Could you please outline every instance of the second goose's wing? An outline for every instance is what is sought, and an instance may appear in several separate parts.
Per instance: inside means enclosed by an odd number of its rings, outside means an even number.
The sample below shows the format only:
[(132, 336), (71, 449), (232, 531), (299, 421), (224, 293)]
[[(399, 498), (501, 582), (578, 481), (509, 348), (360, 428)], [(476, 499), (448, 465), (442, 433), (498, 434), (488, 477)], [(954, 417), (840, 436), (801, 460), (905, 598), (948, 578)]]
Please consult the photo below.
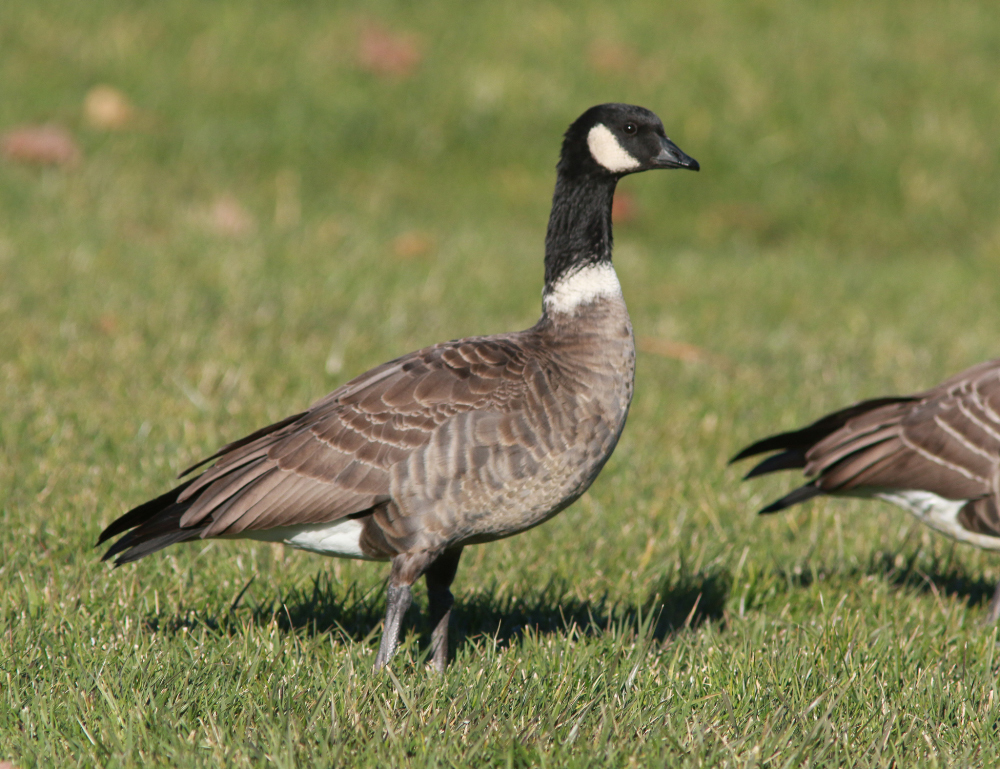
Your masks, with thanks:
[(963, 528), (976, 533), (1000, 535), (1000, 361), (988, 361), (959, 374), (931, 390), (912, 397), (870, 401), (833, 414), (804, 429), (763, 440), (740, 453), (737, 459), (767, 451), (782, 450), (750, 471), (748, 477), (799, 466), (812, 481), (761, 510), (772, 513), (821, 493), (929, 492), (946, 500), (969, 500), (956, 519)]
[(824, 491), (847, 490), (860, 488), (925, 490), (949, 499), (967, 499), (991, 493), (1000, 455), (1000, 362), (989, 362), (970, 369), (918, 397), (915, 402), (887, 405), (851, 419), (840, 429), (815, 444), (806, 454), (805, 474), (819, 477), (818, 484)]

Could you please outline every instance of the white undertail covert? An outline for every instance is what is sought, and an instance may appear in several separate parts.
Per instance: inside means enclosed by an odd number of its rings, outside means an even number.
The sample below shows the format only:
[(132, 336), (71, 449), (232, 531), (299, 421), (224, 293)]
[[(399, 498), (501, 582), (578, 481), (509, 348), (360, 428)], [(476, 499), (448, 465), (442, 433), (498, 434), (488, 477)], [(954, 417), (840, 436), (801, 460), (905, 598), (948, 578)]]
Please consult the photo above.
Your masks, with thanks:
[(930, 527), (954, 539), (988, 550), (1000, 550), (1000, 538), (976, 533), (964, 528), (958, 520), (958, 515), (968, 500), (951, 500), (930, 492), (921, 490), (894, 490), (892, 491), (878, 492), (874, 496), (904, 508)]
[(328, 556), (368, 560), (360, 546), (360, 539), (363, 532), (363, 523), (354, 519), (341, 519), (332, 523), (281, 527), (262, 530), (242, 532), (239, 536), (264, 541), (281, 542), (292, 547)]

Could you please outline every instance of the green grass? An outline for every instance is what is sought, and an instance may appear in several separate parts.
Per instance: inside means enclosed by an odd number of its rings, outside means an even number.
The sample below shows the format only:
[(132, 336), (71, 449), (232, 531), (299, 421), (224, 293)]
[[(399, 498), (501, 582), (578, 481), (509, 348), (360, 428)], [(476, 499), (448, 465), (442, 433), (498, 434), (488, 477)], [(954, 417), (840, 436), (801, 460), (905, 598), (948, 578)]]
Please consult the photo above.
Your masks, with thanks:
[[(32, 766), (992, 766), (1000, 759), (997, 632), (979, 625), (1000, 566), (993, 556), (950, 543), (884, 503), (818, 501), (762, 520), (753, 511), (791, 485), (791, 477), (744, 484), (724, 460), (748, 441), (864, 397), (917, 390), (997, 353), (1000, 254), (999, 19), (991, 2), (642, 2), (372, 3), (365, 10), (322, 2), (38, 2), (0, 10), (0, 127), (57, 121), (75, 132), (84, 160), (69, 170), (0, 163), (0, 759)], [(655, 109), (678, 144), (702, 163), (702, 174), (648, 174), (622, 182), (639, 214), (617, 228), (616, 261), (638, 335), (698, 345), (712, 357), (692, 364), (641, 352), (632, 415), (618, 451), (583, 500), (544, 526), (516, 538), (468, 550), (455, 585), (454, 661), (443, 679), (424, 669), (428, 631), (421, 587), (402, 651), (385, 676), (370, 673), (384, 601), (385, 565), (332, 561), (267, 545), (220, 541), (179, 547), (113, 572), (90, 546), (109, 520), (168, 486), (176, 472), (223, 443), (300, 408), (371, 365), (437, 340), (530, 326), (539, 312), (542, 244), (560, 132), (588, 105), (612, 99)], [(410, 79), (381, 79), (357, 68), (357, 31), (374, 22), (418, 36), (425, 59)], [(140, 113), (127, 131), (89, 129), (80, 111), (87, 90), (102, 82), (123, 89)], [(208, 227), (214, 200), (236, 198), (255, 223), (240, 237)], [(426, 247), (401, 258), (394, 239), (415, 231)]]

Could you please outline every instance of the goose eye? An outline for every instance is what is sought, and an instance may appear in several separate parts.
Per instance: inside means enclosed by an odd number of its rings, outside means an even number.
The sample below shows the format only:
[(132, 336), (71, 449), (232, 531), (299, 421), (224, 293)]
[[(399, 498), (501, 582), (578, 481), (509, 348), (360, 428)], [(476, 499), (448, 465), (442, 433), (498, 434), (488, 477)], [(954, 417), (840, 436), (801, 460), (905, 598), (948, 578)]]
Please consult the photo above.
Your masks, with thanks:
[(632, 123), (626, 123), (623, 128), (624, 133), (628, 135), (634, 135), (637, 131), (637, 126)]

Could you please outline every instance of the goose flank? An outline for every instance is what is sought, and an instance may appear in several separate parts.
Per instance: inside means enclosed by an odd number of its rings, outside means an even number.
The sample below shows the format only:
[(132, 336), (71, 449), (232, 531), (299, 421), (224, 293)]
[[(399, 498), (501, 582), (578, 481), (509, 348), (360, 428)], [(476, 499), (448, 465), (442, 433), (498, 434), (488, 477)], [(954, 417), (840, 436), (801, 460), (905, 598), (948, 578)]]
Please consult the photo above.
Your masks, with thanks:
[[(930, 527), (954, 539), (988, 550), (1000, 549), (1000, 360), (993, 360), (972, 367), (932, 389), (911, 396), (887, 397), (864, 401), (824, 417), (803, 429), (771, 436), (742, 449), (731, 461), (776, 451), (753, 468), (744, 479), (782, 470), (802, 467), (809, 482), (760, 510), (762, 514), (774, 513), (822, 494), (879, 498), (904, 508)], [(998, 584), (990, 603), (986, 622), (993, 624), (1000, 618), (1000, 588)]]
[(182, 478), (210, 461), (214, 464), (168, 492), (125, 513), (102, 532), (98, 544), (123, 534), (103, 555), (121, 566), (175, 543), (206, 538), (246, 538), (278, 542), (329, 556), (391, 561), (386, 614), (375, 669), (383, 667), (396, 651), (402, 619), (411, 601), (411, 585), (423, 575), (428, 586), (433, 665), (445, 669), (452, 582), (464, 547), (513, 535), (544, 522), (572, 503), (589, 487), (613, 451), (624, 426), (633, 391), (634, 348), (631, 324), (612, 262), (611, 204), (617, 181), (627, 174), (655, 169), (700, 167), (667, 138), (659, 118), (645, 108), (607, 103), (589, 109), (568, 128), (563, 142), (545, 245), (545, 277), (542, 318), (526, 331), (448, 341), (414, 352), (368, 371), (298, 413), (230, 444), (182, 474)]

